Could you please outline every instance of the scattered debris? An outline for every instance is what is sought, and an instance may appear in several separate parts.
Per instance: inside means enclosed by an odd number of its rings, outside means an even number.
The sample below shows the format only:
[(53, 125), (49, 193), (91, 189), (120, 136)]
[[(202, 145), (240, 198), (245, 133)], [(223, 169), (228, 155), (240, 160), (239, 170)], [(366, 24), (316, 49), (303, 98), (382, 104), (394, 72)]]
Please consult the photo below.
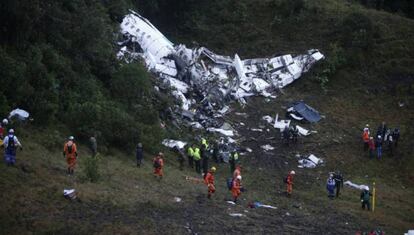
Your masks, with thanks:
[(311, 134), (312, 133), (318, 133), (315, 131), (311, 131), (304, 128), (298, 125), (296, 125), (296, 127), (300, 135), (305, 136), (307, 136)]
[(174, 197), (174, 201), (176, 202), (180, 202), (183, 200), (179, 197)]
[(271, 116), (268, 115), (264, 116), (261, 118), (270, 124), (272, 124), (273, 120), (273, 118)]
[(298, 168), (314, 168), (319, 165), (322, 164), (323, 164), (323, 160), (320, 158), (319, 158), (312, 154), (309, 155), (309, 156), (303, 159), (298, 160), (298, 163), (301, 165), (298, 165)]
[(172, 148), (183, 149), (187, 143), (182, 141), (168, 139), (164, 139), (162, 142), (163, 145), (167, 147)]
[(266, 151), (274, 150), (275, 148), (268, 144), (266, 145), (261, 146), (261, 148), (265, 150)]
[[(221, 128), (221, 118), (231, 110), (226, 104), (232, 100), (238, 100), (243, 106), (247, 103), (246, 98), (255, 95), (261, 95), (265, 97), (276, 98), (273, 93), (293, 82), (310, 69), (312, 65), (325, 57), (318, 50), (312, 49), (301, 55), (293, 56), (289, 54), (271, 58), (241, 59), (236, 53), (234, 57), (218, 55), (204, 47), (190, 49), (181, 44), (174, 44), (170, 41), (154, 26), (146, 19), (135, 12), (131, 11), (131, 13), (125, 16), (120, 27), (125, 40), (118, 43), (120, 47), (117, 57), (129, 62), (142, 58), (148, 69), (157, 76), (162, 84), (157, 86), (158, 90), (162, 90), (163, 84), (172, 88), (172, 94), (179, 102), (176, 107), (172, 107), (172, 118), (180, 125), (191, 126), (199, 129), (203, 128), (229, 136), (234, 134), (229, 130)], [(236, 115), (247, 116), (243, 113), (236, 113)], [(199, 122), (199, 124), (189, 125), (189, 123)]]
[(241, 213), (230, 213), (229, 215), (233, 217), (244, 217), (247, 216)]
[[(290, 108), (286, 109), (290, 116), (297, 120), (303, 120), (299, 118), (303, 118), (312, 123), (320, 121), (322, 117), (321, 116), (318, 111), (304, 103), (303, 101), (298, 101), (300, 102), (295, 102)], [(294, 114), (292, 115), (289, 114)]]
[(263, 132), (263, 130), (258, 128), (252, 128), (249, 130), (256, 132)]
[(261, 208), (259, 207), (265, 208), (276, 209), (278, 208), (270, 205), (266, 205), (259, 202), (252, 202), (248, 204), (248, 207), (253, 208)]
[(225, 201), (228, 203), (234, 205), (235, 205), (237, 204), (233, 201)]
[(73, 200), (77, 199), (77, 197), (76, 190), (74, 189), (64, 189), (63, 192), (64, 197), (67, 199)]
[(357, 189), (362, 190), (366, 189), (369, 190), (369, 186), (365, 185), (360, 185), (353, 183), (350, 181), (346, 181), (345, 180), (344, 185), (346, 185), (353, 188)]
[(280, 129), (282, 132), (285, 127), (289, 127), (291, 120), (280, 120), (279, 122), (278, 118), (278, 114), (277, 113), (274, 121), (274, 128)]

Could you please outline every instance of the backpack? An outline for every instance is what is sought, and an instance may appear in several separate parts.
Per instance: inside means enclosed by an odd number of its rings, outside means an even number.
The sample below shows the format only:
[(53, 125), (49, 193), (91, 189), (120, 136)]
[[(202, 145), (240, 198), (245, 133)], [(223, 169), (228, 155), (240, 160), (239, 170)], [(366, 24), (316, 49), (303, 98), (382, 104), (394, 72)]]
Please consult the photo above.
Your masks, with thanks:
[(227, 182), (227, 186), (228, 190), (232, 190), (233, 186), (233, 178), (228, 178), (226, 184)]
[(160, 168), (161, 167), (160, 160), (159, 159), (155, 159), (153, 165), (154, 168)]

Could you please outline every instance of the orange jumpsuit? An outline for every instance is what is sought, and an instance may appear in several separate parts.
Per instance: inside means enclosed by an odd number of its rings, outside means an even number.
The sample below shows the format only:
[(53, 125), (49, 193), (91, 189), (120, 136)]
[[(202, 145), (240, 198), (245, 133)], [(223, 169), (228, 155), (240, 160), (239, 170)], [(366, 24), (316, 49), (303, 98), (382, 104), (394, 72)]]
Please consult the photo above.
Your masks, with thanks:
[(234, 201), (236, 201), (239, 196), (240, 196), (241, 192), (241, 184), (240, 180), (236, 179), (234, 180), (233, 181), (232, 189), (231, 189)]
[(210, 198), (212, 194), (216, 193), (215, 192), (214, 177), (213, 172), (209, 171), (206, 176), (205, 179), (205, 184), (207, 185), (208, 189), (208, 198)]
[[(74, 141), (68, 141), (64, 146), (64, 150), (63, 150), (65, 154), (67, 163), (68, 165), (68, 169), (73, 171), (76, 165), (77, 153), (77, 148), (75, 143), (72, 142)], [(71, 145), (71, 149), (70, 147)]]
[(157, 161), (158, 160), (160, 164), (160, 167), (156, 168), (154, 166), (154, 175), (156, 175), (162, 177), (163, 175), (163, 165), (164, 167), (163, 159), (160, 157), (158, 156), (154, 158), (153, 162)]
[(290, 196), (292, 194), (293, 184), (293, 176), (292, 174), (288, 174), (287, 179), (287, 192)]

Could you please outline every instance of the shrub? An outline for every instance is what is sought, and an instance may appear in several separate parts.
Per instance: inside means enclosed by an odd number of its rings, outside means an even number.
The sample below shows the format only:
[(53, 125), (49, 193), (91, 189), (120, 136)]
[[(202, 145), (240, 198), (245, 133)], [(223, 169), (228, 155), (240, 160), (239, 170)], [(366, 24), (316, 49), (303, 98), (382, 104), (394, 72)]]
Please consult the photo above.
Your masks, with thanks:
[(89, 181), (93, 182), (97, 182), (99, 180), (100, 174), (99, 176), (98, 161), (98, 157), (87, 157), (85, 160), (85, 171), (86, 177)]

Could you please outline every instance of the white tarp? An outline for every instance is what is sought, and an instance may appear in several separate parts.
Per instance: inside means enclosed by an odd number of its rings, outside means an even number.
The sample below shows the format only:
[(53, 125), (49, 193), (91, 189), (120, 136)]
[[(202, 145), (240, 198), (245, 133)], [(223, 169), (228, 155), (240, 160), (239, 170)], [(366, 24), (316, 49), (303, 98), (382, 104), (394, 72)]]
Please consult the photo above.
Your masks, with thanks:
[(170, 148), (174, 148), (175, 147), (179, 149), (183, 149), (187, 143), (182, 141), (175, 140), (169, 139), (164, 139), (162, 142), (163, 145)]
[(27, 111), (17, 108), (10, 112), (8, 119), (10, 119), (14, 117), (18, 118), (20, 120), (24, 120), (28, 118), (29, 117), (29, 113)]

